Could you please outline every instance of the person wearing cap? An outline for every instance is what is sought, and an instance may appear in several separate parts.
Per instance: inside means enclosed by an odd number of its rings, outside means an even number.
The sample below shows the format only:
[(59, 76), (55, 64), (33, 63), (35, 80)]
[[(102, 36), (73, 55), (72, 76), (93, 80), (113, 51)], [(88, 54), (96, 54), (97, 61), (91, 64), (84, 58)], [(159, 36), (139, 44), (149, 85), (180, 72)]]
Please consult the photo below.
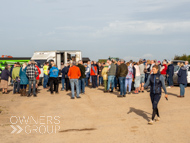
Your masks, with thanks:
[(161, 90), (162, 87), (165, 93), (165, 98), (168, 98), (167, 91), (165, 85), (165, 83), (163, 75), (161, 75), (158, 71), (158, 66), (156, 65), (155, 64), (152, 68), (152, 72), (154, 72), (150, 75), (149, 75), (148, 79), (144, 86), (144, 87), (148, 87), (150, 84), (150, 95), (153, 111), (152, 115), (152, 119), (147, 123), (151, 125), (154, 123), (155, 116), (157, 115), (157, 117), (156, 121), (159, 121), (160, 119), (160, 117), (158, 109), (158, 104), (160, 100), (162, 92), (162, 88)]
[(128, 68), (126, 64), (123, 62), (126, 62), (122, 59), (120, 60), (121, 64), (118, 66), (117, 77), (119, 78), (120, 88), (120, 95), (117, 96), (120, 97), (126, 97), (126, 92), (125, 83), (126, 77), (128, 73)]
[(76, 86), (76, 95), (77, 93), (76, 97), (78, 98), (82, 98), (79, 96), (79, 86), (78, 79), (80, 78), (81, 74), (79, 67), (76, 66), (76, 62), (73, 62), (72, 65), (73, 66), (69, 68), (68, 76), (70, 80), (71, 88), (71, 90), (72, 94), (71, 99), (75, 99), (74, 87)]
[(107, 63), (106, 63), (102, 71), (102, 75), (104, 83), (104, 89), (105, 87), (104, 92), (108, 92), (107, 87), (108, 83), (107, 85), (108, 76), (107, 72), (108, 74), (108, 68), (109, 64)]
[(168, 63), (167, 73), (168, 81), (168, 88), (172, 88), (170, 87), (173, 86), (173, 80), (174, 70), (174, 66), (172, 62), (170, 60)]
[(16, 63), (16, 65), (13, 69), (12, 73), (13, 85), (13, 94), (15, 94), (16, 92), (16, 94), (20, 93), (20, 75), (19, 77), (20, 69), (20, 63)]

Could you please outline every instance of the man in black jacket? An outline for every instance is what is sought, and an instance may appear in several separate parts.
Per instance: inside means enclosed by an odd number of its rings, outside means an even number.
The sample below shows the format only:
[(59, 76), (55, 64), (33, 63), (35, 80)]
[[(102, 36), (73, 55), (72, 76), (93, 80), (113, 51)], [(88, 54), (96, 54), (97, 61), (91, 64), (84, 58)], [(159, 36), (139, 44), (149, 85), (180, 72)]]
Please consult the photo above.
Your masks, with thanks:
[(128, 73), (128, 68), (126, 64), (125, 65), (123, 58), (121, 61), (121, 65), (118, 66), (117, 77), (119, 77), (120, 87), (120, 96), (117, 97), (125, 97), (126, 95), (125, 80)]
[(84, 66), (82, 61), (81, 60), (77, 63), (79, 63), (78, 66), (80, 70), (81, 73), (81, 77), (79, 79), (79, 95), (81, 92), (81, 88), (82, 90), (82, 94), (86, 93), (85, 92), (85, 77), (86, 79), (85, 70), (85, 66)]

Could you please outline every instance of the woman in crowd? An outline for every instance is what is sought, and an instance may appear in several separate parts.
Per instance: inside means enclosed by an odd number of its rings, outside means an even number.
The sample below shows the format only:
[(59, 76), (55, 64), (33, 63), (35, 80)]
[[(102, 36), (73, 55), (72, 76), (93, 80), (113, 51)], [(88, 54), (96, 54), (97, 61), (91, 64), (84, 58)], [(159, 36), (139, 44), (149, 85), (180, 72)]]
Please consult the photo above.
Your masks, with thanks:
[[(55, 64), (55, 63), (52, 64), (52, 68), (51, 68), (49, 73), (50, 75), (50, 91), (52, 95), (55, 90), (56, 94), (58, 94), (58, 88), (59, 82), (58, 81), (59, 71)], [(53, 90), (53, 86), (54, 84), (54, 88)]]
[(135, 73), (135, 92), (133, 93), (138, 94), (139, 93), (140, 81), (140, 72), (139, 65), (137, 62), (134, 66), (136, 72)]
[(131, 94), (131, 90), (133, 77), (133, 68), (131, 67), (129, 61), (127, 64), (128, 69), (128, 73), (126, 77), (125, 88), (127, 89), (128, 86), (128, 94)]
[(8, 85), (8, 81), (10, 74), (9, 70), (8, 69), (8, 65), (6, 65), (5, 69), (2, 71), (1, 76), (1, 84), (2, 92), (3, 94), (7, 94)]
[(110, 64), (106, 63), (102, 71), (102, 75), (104, 83), (104, 88), (105, 88), (104, 92), (108, 92), (107, 88), (108, 82), (107, 84), (108, 78), (108, 73), (107, 75), (108, 71), (108, 67), (109, 65)]
[(167, 68), (167, 64), (165, 60), (163, 62), (162, 68), (161, 66), (160, 72), (164, 77), (166, 80)]
[(145, 79), (145, 75), (144, 71), (145, 67), (142, 60), (140, 60), (139, 63), (140, 77), (140, 83), (139, 92), (140, 90), (143, 94), (144, 92), (144, 85)]
[(185, 86), (187, 83), (187, 72), (186, 68), (185, 68), (183, 63), (181, 63), (180, 67), (181, 65), (181, 67), (177, 75), (178, 75), (178, 82), (180, 86), (180, 96), (176, 96), (179, 97), (184, 97), (185, 93)]
[(27, 75), (26, 76), (27, 65), (28, 64), (24, 63), (20, 70), (19, 77), (20, 75), (20, 92), (21, 96), (26, 96), (26, 89), (27, 85), (29, 82)]
[(97, 79), (98, 71), (97, 67), (92, 60), (91, 65), (91, 73), (90, 74), (92, 78), (92, 88), (96, 88), (97, 86)]
[(86, 77), (85, 80), (86, 86), (89, 86), (89, 82), (90, 74), (90, 69), (88, 65), (89, 64), (84, 64), (85, 68), (85, 73)]

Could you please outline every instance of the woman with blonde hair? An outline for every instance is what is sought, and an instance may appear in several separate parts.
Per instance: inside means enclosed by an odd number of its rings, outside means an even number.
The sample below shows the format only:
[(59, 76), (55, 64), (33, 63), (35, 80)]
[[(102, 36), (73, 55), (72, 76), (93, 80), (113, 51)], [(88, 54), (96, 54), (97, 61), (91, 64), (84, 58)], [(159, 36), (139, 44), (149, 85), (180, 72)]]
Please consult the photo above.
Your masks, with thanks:
[(26, 96), (26, 87), (29, 81), (27, 76), (26, 73), (27, 67), (27, 63), (23, 63), (22, 67), (21, 67), (19, 75), (20, 77), (20, 95), (22, 96)]

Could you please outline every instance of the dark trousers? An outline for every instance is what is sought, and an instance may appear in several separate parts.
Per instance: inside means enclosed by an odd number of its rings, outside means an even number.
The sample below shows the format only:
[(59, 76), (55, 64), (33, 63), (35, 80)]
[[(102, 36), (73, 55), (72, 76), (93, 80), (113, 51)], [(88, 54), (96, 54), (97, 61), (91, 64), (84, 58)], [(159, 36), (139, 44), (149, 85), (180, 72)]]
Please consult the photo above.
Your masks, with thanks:
[(173, 76), (171, 75), (169, 75), (168, 80), (168, 84), (169, 86), (173, 86)]
[(92, 88), (96, 88), (97, 86), (97, 76), (95, 75), (90, 77), (92, 77)]
[(159, 118), (158, 104), (160, 100), (161, 96), (160, 94), (156, 94), (150, 93), (151, 102), (152, 102), (153, 111), (152, 116), (152, 120), (154, 120), (156, 114)]
[[(50, 77), (50, 90), (52, 94), (55, 90), (56, 93), (58, 93), (58, 84), (59, 86), (58, 82), (58, 78), (52, 77)], [(54, 89), (53, 87), (54, 85)]]
[(69, 78), (65, 78), (66, 87), (66, 91), (71, 90), (71, 88)]
[(20, 89), (20, 81), (15, 81), (13, 84), (13, 94), (17, 93), (15, 92), (19, 93)]

